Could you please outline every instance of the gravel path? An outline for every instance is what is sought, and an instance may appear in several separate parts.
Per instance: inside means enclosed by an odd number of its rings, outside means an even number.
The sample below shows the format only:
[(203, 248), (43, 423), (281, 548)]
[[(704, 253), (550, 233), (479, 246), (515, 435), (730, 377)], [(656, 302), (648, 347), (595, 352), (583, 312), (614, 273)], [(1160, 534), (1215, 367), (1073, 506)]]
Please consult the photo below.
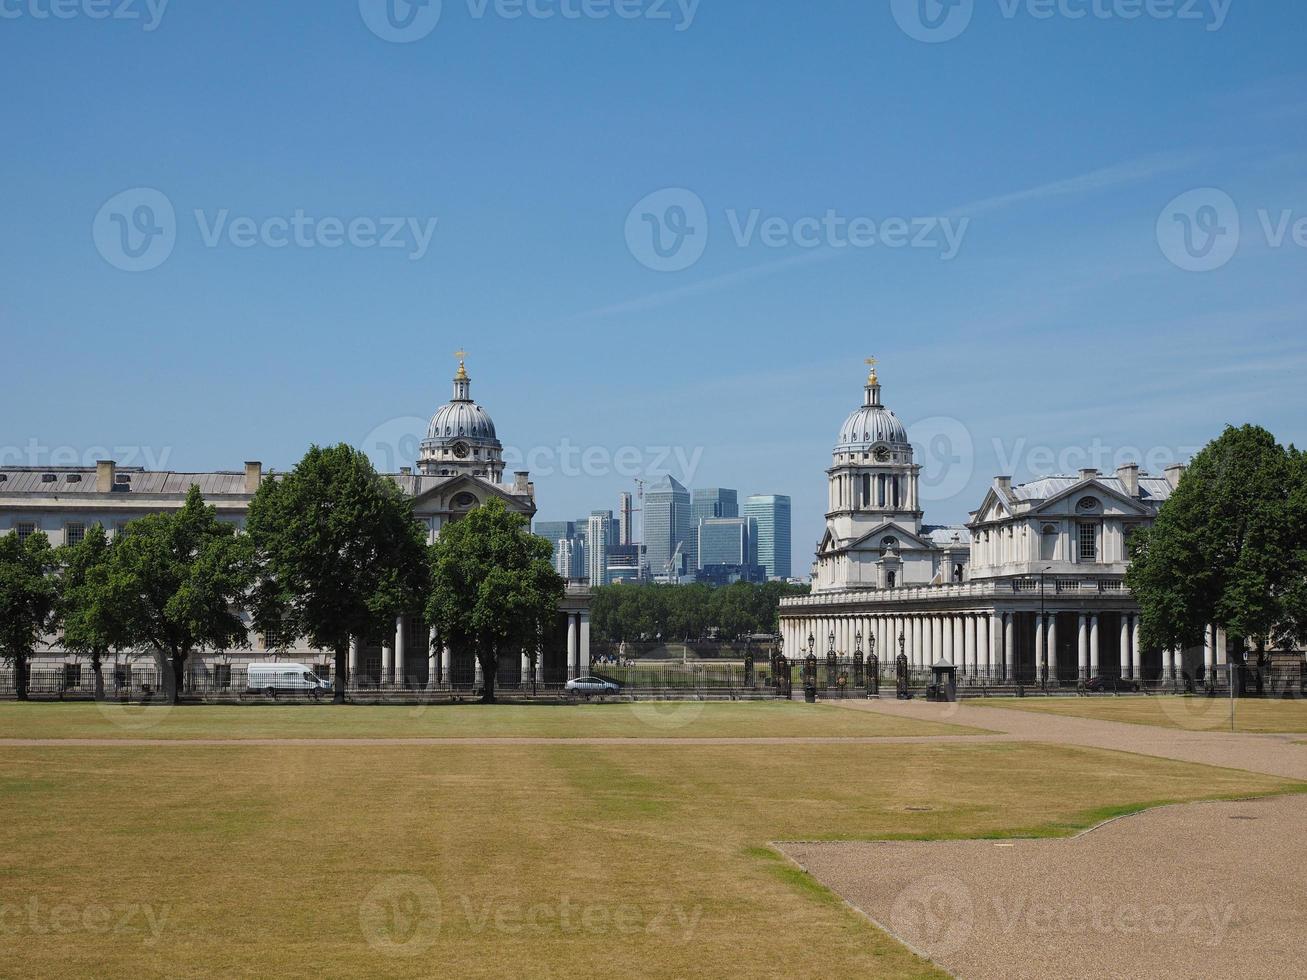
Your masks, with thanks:
[(776, 846), (896, 938), (946, 969), (966, 978), (1129, 977), (1281, 978), (1301, 975), (1307, 958), (1307, 905), (1301, 892), (1307, 865), (1301, 834), (1307, 823), (1307, 797), (1295, 796), (1248, 802), (1201, 803), (1162, 808), (1109, 822), (1076, 838), (1060, 840), (844, 843), (787, 843)]
[[(1239, 769), (1307, 781), (1307, 745), (1298, 740), (1301, 736), (1290, 736), (1183, 730), (1069, 717), (1048, 713), (969, 705), (965, 702), (946, 704), (919, 701), (875, 700), (832, 701), (843, 708), (869, 711), (899, 717), (951, 723), (1004, 732), (1010, 740), (1029, 741), (1100, 748), (1228, 768)], [(1199, 719), (1228, 708), (1207, 699), (1170, 698), (1162, 705), (1182, 722), (1187, 714)]]
[(463, 745), (486, 746), (502, 745), (513, 746), (621, 746), (644, 745), (686, 746), (880, 745), (927, 744), (971, 744), (1012, 741), (1011, 737), (1003, 734), (978, 734), (974, 735), (900, 736), (685, 737), (518, 737), (425, 737), (287, 738), (281, 737), (221, 738), (147, 738), (143, 737), (22, 739), (0, 738), (0, 747), (147, 747), (170, 746), (438, 746)]

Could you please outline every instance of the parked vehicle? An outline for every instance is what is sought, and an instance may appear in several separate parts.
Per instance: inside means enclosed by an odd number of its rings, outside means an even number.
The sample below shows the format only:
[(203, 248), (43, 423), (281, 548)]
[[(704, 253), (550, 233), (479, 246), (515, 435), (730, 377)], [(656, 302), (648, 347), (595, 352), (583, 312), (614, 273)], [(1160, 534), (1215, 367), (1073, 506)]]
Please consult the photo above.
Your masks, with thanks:
[(567, 681), (565, 688), (568, 693), (573, 693), (587, 696), (616, 694), (620, 692), (620, 686), (616, 683), (592, 676), (584, 676)]
[(252, 693), (262, 693), (273, 698), (282, 693), (307, 695), (316, 699), (331, 691), (330, 682), (318, 678), (309, 667), (301, 663), (251, 663), (247, 673), (247, 688)]
[(1102, 676), (1092, 678), (1086, 682), (1086, 690), (1093, 693), (1108, 692), (1128, 692), (1137, 693), (1141, 688), (1137, 681), (1125, 678), (1118, 678)]

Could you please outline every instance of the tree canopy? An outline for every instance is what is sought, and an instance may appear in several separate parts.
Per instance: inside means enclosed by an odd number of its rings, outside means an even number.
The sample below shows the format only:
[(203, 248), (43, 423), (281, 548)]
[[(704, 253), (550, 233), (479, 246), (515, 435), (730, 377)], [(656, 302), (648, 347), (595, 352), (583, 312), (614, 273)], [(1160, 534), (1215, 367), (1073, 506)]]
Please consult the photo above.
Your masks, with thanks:
[(509, 512), (501, 500), (492, 499), (460, 520), (444, 527), (432, 549), (432, 588), (426, 614), (444, 642), (454, 649), (471, 652), (481, 663), (486, 701), (493, 701), (498, 667), (502, 656), (520, 656), (523, 651), (535, 659), (566, 590), (565, 582), (553, 569), (551, 543), (530, 533), (528, 517)]
[(235, 524), (217, 519), (215, 508), (206, 505), (197, 486), (191, 486), (180, 511), (152, 514), (130, 523), (110, 549), (106, 573), (89, 576), (85, 596), (95, 602), (110, 604), (121, 618), (121, 635), (125, 643), (152, 647), (158, 658), (167, 700), (175, 704), (181, 689), (186, 661), (194, 651), (205, 648), (222, 650), (247, 646), (247, 629), (238, 612), (246, 605), (253, 567), (250, 539), (237, 533)]
[(722, 638), (731, 639), (754, 633), (776, 633), (778, 626), (779, 602), (782, 597), (807, 594), (809, 587), (777, 582), (758, 584), (740, 582), (717, 588), (702, 584), (680, 585), (645, 585), (619, 584), (596, 589), (592, 606), (592, 622), (598, 638), (611, 642), (668, 639), (684, 641), (704, 638), (714, 628)]
[(110, 589), (110, 553), (113, 545), (101, 524), (90, 525), (81, 542), (58, 549), (61, 571), (59, 586), (64, 649), (90, 657), (94, 679), (94, 692), (97, 699), (103, 698), (102, 662), (112, 650), (127, 645), (128, 637), (122, 612)]
[(17, 698), (24, 701), (28, 699), (28, 680), (30, 659), (41, 639), (55, 628), (59, 612), (56, 572), (59, 561), (44, 532), (35, 532), (21, 541), (17, 533), (0, 535), (0, 659), (14, 667), (14, 680)]
[(1152, 526), (1135, 534), (1127, 583), (1142, 608), (1142, 641), (1149, 646), (1167, 648), (1201, 645), (1208, 624), (1216, 624), (1237, 640), (1253, 642), (1259, 650), (1303, 640), (1307, 619), (1307, 493), (1303, 455), (1293, 448), (1285, 449), (1264, 428), (1249, 425), (1229, 428), (1195, 457)]
[(286, 642), (305, 635), (313, 646), (335, 652), (334, 700), (343, 703), (350, 639), (380, 640), (393, 634), (396, 617), (420, 607), (429, 580), (425, 534), (413, 517), (411, 503), (395, 483), (377, 473), (364, 453), (344, 444), (325, 448), (313, 446), (287, 475), (264, 480), (250, 505), (246, 526), (257, 553), (258, 579), (253, 603), (255, 626), (270, 637)]

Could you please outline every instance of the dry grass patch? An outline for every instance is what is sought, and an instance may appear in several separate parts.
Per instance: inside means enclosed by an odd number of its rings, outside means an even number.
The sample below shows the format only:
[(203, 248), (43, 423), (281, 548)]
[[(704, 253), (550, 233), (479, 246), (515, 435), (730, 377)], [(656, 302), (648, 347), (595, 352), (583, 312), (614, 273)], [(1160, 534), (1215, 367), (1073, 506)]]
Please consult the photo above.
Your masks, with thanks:
[(973, 734), (978, 729), (786, 701), (726, 702), (677, 701), (599, 704), (361, 706), (357, 705), (183, 705), (175, 707), (85, 703), (0, 703), (0, 738), (283, 738), (618, 737), (863, 737)]
[[(0, 769), (7, 844), (0, 852), (0, 906), (6, 907), (0, 954), (9, 971), (26, 976), (216, 975), (705, 976), (934, 976), (934, 971), (771, 852), (771, 840), (1053, 834), (1090, 822), (1106, 807), (1127, 808), (1156, 801), (1284, 791), (1291, 785), (1275, 778), (1085, 749), (991, 742), (979, 745), (585, 746), (215, 746), (6, 748)], [(113, 917), (138, 909), (123, 929), (91, 930), (86, 916), (105, 908)]]

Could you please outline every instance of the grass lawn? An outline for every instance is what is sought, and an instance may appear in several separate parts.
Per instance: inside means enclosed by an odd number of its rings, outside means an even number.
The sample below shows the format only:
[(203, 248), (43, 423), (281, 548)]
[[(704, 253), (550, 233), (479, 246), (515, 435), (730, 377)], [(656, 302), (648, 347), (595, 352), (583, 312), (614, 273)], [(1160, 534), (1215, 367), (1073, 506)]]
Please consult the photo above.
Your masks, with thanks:
[(566, 705), (517, 705), (343, 706), (298, 704), (285, 706), (184, 705), (179, 707), (80, 703), (0, 703), (0, 738), (204, 738), (579, 737), (878, 737), (976, 733), (977, 729), (795, 702), (707, 702), (685, 701)]
[[(1057, 835), (1146, 803), (1306, 789), (1272, 777), (1113, 753), (1024, 743), (856, 745), (368, 745), (210, 746), (179, 744), (147, 747), (5, 747), (0, 766), (5, 847), (0, 848), (0, 960), (7, 974), (25, 976), (355, 975), (881, 977), (936, 976), (933, 970), (770, 851), (769, 840)], [(498, 729), (489, 711), (464, 724), (466, 732)]]
[[(1193, 696), (1157, 695), (1149, 697), (1125, 696), (1121, 697), (1045, 698), (1036, 697), (968, 700), (967, 705), (999, 707), (1192, 731), (1230, 731), (1230, 703), (1228, 698)], [(1307, 733), (1307, 701), (1240, 699), (1235, 706), (1235, 731), (1246, 733)]]

